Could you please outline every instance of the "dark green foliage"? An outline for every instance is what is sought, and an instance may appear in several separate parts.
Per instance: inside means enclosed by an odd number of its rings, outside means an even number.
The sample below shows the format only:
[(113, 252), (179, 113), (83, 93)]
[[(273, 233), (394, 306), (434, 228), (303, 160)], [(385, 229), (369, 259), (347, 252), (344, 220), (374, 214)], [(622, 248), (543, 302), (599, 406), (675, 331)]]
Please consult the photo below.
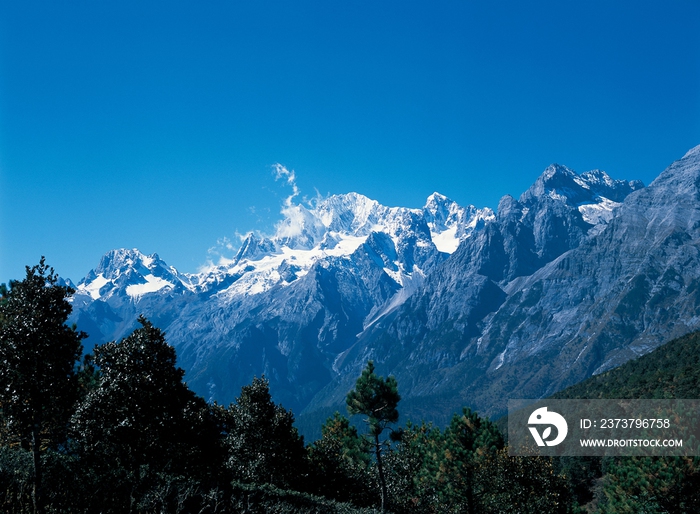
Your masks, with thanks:
[(355, 388), (348, 393), (346, 400), (348, 410), (351, 415), (360, 414), (367, 416), (366, 420), (368, 424), (371, 435), (380, 435), (388, 425), (398, 421), (399, 414), (397, 408), (400, 397), (395, 377), (391, 376), (385, 379), (377, 376), (374, 372), (375, 367), (373, 361), (368, 361), (367, 365), (356, 382)]
[(26, 268), (25, 280), (11, 282), (9, 290), (2, 289), (3, 300), (0, 304), (0, 402), (3, 443), (32, 451), (33, 508), (36, 513), (42, 511), (42, 453), (47, 449), (58, 449), (65, 441), (67, 423), (78, 395), (76, 364), (82, 351), (81, 340), (86, 336), (65, 324), (72, 308), (67, 299), (74, 291), (58, 284), (58, 276), (46, 265), (43, 257), (38, 265)]
[(382, 460), (382, 448), (383, 444), (380, 440), (380, 436), (389, 424), (397, 423), (399, 415), (397, 408), (400, 397), (396, 380), (392, 375), (385, 379), (374, 374), (374, 361), (368, 361), (367, 365), (356, 382), (355, 388), (348, 393), (346, 400), (348, 412), (352, 415), (360, 414), (366, 416), (365, 421), (368, 426), (370, 435), (374, 440), (374, 449), (380, 485), (381, 499), (381, 507), (383, 511), (387, 508), (387, 489)]
[(1, 305), (6, 302), (6, 298), (7, 296), (9, 291), (7, 285), (3, 283), (0, 283), (0, 305)]
[(81, 339), (85, 336), (65, 324), (72, 308), (66, 298), (74, 291), (56, 284), (58, 278), (42, 259), (39, 265), (27, 269), (27, 277), (22, 281), (11, 282), (10, 289), (0, 307), (0, 402), (7, 427), (7, 436), (24, 447), (30, 447), (37, 428), (43, 444), (54, 446), (61, 443), (65, 433), (66, 422), (77, 396), (76, 363), (82, 351)]
[(591, 504), (596, 501), (595, 489), (603, 473), (602, 468), (603, 460), (599, 457), (557, 457), (553, 461), (558, 474), (566, 477), (569, 487), (569, 492), (573, 505), (578, 506), (582, 506)]
[(28, 506), (31, 505), (31, 487), (33, 472), (33, 462), (31, 452), (16, 447), (2, 446), (0, 450), (0, 511), (7, 513), (29, 512)]
[(227, 423), (229, 430), (225, 443), (228, 454), (228, 467), (232, 473), (234, 479), (245, 483), (268, 484), (284, 488), (298, 488), (307, 474), (306, 463), (306, 455), (302, 437), (298, 435), (297, 429), (293, 426), (294, 418), (291, 412), (272, 402), (268, 381), (264, 377), (254, 378), (251, 384), (243, 387), (237, 401), (228, 408)]
[(481, 493), (478, 502), (479, 507), (472, 512), (489, 513), (517, 512), (522, 514), (563, 513), (571, 512), (568, 485), (565, 477), (557, 473), (552, 459), (547, 457), (509, 457), (505, 448), (486, 458), (479, 470), (479, 486)]
[(604, 497), (601, 502), (600, 512), (607, 513), (666, 512), (700, 512), (700, 457), (691, 458), (687, 457), (645, 458), (629, 457), (606, 460), (603, 488)]
[(283, 490), (270, 485), (234, 484), (232, 494), (233, 498), (228, 508), (222, 512), (260, 514), (295, 514), (299, 513), (312, 514), (370, 514), (377, 513), (376, 509), (364, 508), (358, 508), (346, 503), (342, 503), (301, 492)]
[(95, 349), (94, 362), (99, 370), (99, 381), (80, 404), (73, 418), (74, 445), (82, 463), (82, 480), (93, 485), (95, 497), (88, 497), (86, 501), (108, 502), (114, 512), (134, 509), (140, 499), (164, 487), (163, 483), (191, 476), (206, 477), (208, 467), (216, 469), (220, 459), (219, 430), (207, 404), (188, 389), (182, 381), (184, 371), (176, 367), (175, 351), (165, 340), (163, 333), (141, 317), (141, 327), (119, 343), (111, 342)]
[[(579, 504), (598, 504), (601, 512), (700, 512), (700, 462), (697, 458), (663, 457), (638, 458), (626, 457), (621, 458), (592, 459), (574, 458), (563, 460), (560, 465), (562, 472), (568, 475), (575, 501)], [(700, 332), (695, 332), (674, 340), (641, 357), (557, 393), (553, 398), (582, 398), (599, 399), (630, 398), (647, 399), (700, 398)]]
[(494, 424), (466, 408), (459, 414), (455, 414), (449, 427), (443, 432), (431, 425), (407, 426), (397, 450), (390, 453), (386, 459), (390, 511), (398, 513), (442, 513), (569, 512), (568, 487), (565, 477), (555, 470), (553, 460), (549, 458), (525, 458), (509, 457), (501, 435)]
[(551, 398), (586, 398), (590, 399), (619, 398), (653, 399), (660, 398), (700, 398), (700, 332), (695, 332), (674, 340), (639, 358), (628, 362), (616, 368), (590, 378), (555, 394)]
[(367, 439), (359, 436), (355, 427), (351, 425), (348, 419), (337, 412), (322, 425), (322, 437), (308, 447), (310, 470), (310, 483), (312, 492), (336, 500), (367, 506), (376, 503), (376, 495), (371, 493), (371, 486), (374, 478), (370, 469), (370, 445)]
[(454, 415), (449, 427), (445, 431), (445, 452), (442, 467), (444, 490), (443, 496), (449, 498), (449, 504), (459, 505), (466, 512), (477, 512), (480, 496), (485, 486), (480, 474), (487, 459), (492, 459), (504, 446), (503, 438), (495, 425), (488, 420), (480, 418), (476, 413), (465, 407), (461, 415)]
[(443, 507), (440, 502), (439, 495), (439, 481), (437, 475), (443, 458), (444, 446), (444, 439), (439, 429), (425, 424), (414, 426), (409, 422), (396, 449), (388, 454), (386, 460), (389, 509), (393, 512), (400, 513), (413, 513), (432, 512)]

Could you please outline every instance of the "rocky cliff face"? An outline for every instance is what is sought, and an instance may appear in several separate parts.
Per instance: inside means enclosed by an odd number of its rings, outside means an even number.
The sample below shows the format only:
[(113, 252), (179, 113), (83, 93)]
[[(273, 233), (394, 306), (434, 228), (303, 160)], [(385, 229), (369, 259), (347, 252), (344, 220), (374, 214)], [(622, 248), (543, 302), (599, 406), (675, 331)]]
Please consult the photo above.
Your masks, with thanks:
[(313, 206), (288, 205), (274, 235), (248, 234), (235, 257), (194, 275), (181, 274), (154, 255), (146, 257), (137, 250), (116, 250), (108, 253), (76, 288), (73, 319), (92, 336), (87, 345), (125, 337), (134, 327), (137, 316), (143, 314), (166, 331), (169, 342), (175, 346), (190, 386), (204, 396), (225, 403), (233, 400), (254, 375), (267, 375), (277, 400), (298, 411), (338, 373), (334, 366), (338, 356), (353, 344), (366, 325), (402, 304), (440, 262), (463, 240), (482, 229), (494, 215), (489, 209), (463, 208), (440, 194), (431, 195), (423, 209), (389, 208), (361, 195), (353, 193), (329, 197)]
[(488, 415), (503, 412), (507, 398), (543, 396), (647, 351), (677, 335), (700, 328), (700, 271), (698, 261), (700, 221), (700, 146), (669, 167), (646, 189), (638, 182), (618, 181), (599, 170), (578, 174), (563, 166), (552, 164), (520, 198), (503, 197), (496, 212), (460, 206), (440, 194), (432, 194), (422, 209), (389, 208), (355, 193), (333, 196), (311, 206), (287, 205), (275, 235), (249, 234), (235, 257), (194, 275), (181, 274), (157, 258), (129, 250), (112, 251), (77, 287), (74, 318), (97, 342), (125, 336), (141, 312), (163, 329), (176, 349), (190, 386), (204, 396), (227, 404), (254, 375), (267, 375), (276, 400), (309, 418), (339, 407), (368, 358), (374, 359), (380, 373), (396, 375), (403, 399), (401, 411), (415, 419), (444, 419), (466, 404)]
[[(575, 190), (571, 185), (579, 182), (563, 167), (550, 167), (518, 201), (507, 197), (501, 201), (495, 222), (466, 242), (427, 279), (424, 286), (373, 334), (369, 334), (345, 356), (347, 371), (317, 396), (309, 411), (338, 401), (349, 384), (341, 382), (343, 375), (352, 375), (368, 357), (376, 360), (381, 371), (395, 374), (411, 409), (424, 413), (431, 403), (438, 403), (449, 412), (465, 403), (487, 414), (503, 413), (507, 399), (541, 397), (642, 354), (677, 336), (700, 328), (700, 146), (666, 169), (647, 189), (633, 182), (622, 188), (624, 198), (593, 187)], [(593, 228), (585, 217), (590, 210), (579, 203), (586, 194), (601, 195), (604, 191), (617, 206)], [(429, 365), (421, 355), (429, 355), (433, 362)]]

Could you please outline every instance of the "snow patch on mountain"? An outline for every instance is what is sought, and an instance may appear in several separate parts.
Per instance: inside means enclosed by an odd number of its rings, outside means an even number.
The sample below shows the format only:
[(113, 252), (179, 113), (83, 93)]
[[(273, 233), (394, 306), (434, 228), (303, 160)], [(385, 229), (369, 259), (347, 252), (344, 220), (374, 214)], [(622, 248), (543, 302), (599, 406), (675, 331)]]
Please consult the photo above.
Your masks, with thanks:
[(100, 291), (106, 284), (110, 282), (108, 279), (101, 274), (98, 274), (95, 278), (88, 282), (84, 279), (77, 287), (77, 292), (84, 292), (94, 299), (99, 299), (101, 295)]
[(173, 284), (159, 277), (150, 274), (143, 277), (146, 281), (145, 283), (137, 284), (132, 284), (126, 287), (126, 294), (132, 297), (137, 298), (147, 293), (153, 293), (167, 287), (173, 288)]
[(427, 251), (432, 247), (443, 253), (453, 253), (461, 242), (495, 216), (490, 209), (477, 209), (472, 206), (464, 208), (441, 194), (435, 193), (429, 197), (423, 209), (387, 207), (358, 193), (349, 193), (316, 200), (313, 205), (291, 204), (291, 198), (286, 200), (282, 212), (284, 219), (277, 224), (275, 234), (270, 236), (254, 233), (247, 234), (233, 259), (220, 259), (219, 263), (202, 270), (200, 274), (191, 276), (192, 283), (203, 290), (228, 282), (228, 286), (219, 293), (228, 296), (260, 294), (275, 286), (284, 286), (305, 275), (315, 263), (330, 258), (350, 258), (373, 233), (387, 234), (390, 247), (377, 248), (386, 264), (385, 271), (400, 287), (409, 281), (414, 272), (415, 262), (402, 262), (397, 252), (410, 246)]
[(600, 198), (599, 203), (590, 203), (579, 205), (577, 210), (582, 214), (584, 221), (593, 225), (607, 224), (614, 217), (614, 211), (621, 206), (621, 202), (615, 202), (606, 198)]
[(458, 228), (456, 225), (441, 232), (431, 232), (433, 242), (439, 251), (451, 254), (456, 250), (460, 242), (460, 239), (457, 234)]
[(436, 192), (429, 196), (423, 210), (424, 216), (430, 229), (432, 243), (442, 252), (450, 254), (455, 252), (461, 242), (469, 237), (476, 231), (481, 229), (486, 223), (495, 219), (495, 213), (490, 208), (478, 209), (473, 206), (461, 207), (455, 202), (445, 196)]
[(136, 249), (117, 249), (109, 252), (103, 256), (98, 267), (91, 271), (76, 287), (76, 295), (86, 295), (95, 300), (104, 300), (116, 295), (125, 295), (133, 299), (137, 299), (148, 293), (154, 293), (164, 290), (172, 290), (179, 285), (184, 289), (193, 290), (189, 276), (179, 274), (176, 269), (167, 265), (157, 254), (145, 255)]

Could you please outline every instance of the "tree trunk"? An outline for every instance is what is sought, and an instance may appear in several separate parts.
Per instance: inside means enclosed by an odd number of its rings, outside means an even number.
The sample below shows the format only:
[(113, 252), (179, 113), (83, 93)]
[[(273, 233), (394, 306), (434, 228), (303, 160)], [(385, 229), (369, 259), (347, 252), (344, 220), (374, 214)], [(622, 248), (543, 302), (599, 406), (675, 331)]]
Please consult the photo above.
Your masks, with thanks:
[(474, 514), (476, 510), (474, 503), (474, 496), (473, 492), (474, 488), (473, 471), (471, 465), (472, 464), (468, 464), (467, 471), (467, 488), (466, 492), (468, 505), (468, 514)]
[(386, 513), (386, 500), (387, 494), (386, 485), (382, 462), (381, 457), (381, 446), (379, 440), (379, 434), (375, 434), (375, 451), (380, 482), (381, 494), (381, 511)]
[(34, 514), (42, 514), (41, 481), (42, 483), (42, 473), (40, 453), (40, 444), (39, 424), (34, 424), (32, 431), (32, 451), (33, 459), (32, 496), (33, 510)]

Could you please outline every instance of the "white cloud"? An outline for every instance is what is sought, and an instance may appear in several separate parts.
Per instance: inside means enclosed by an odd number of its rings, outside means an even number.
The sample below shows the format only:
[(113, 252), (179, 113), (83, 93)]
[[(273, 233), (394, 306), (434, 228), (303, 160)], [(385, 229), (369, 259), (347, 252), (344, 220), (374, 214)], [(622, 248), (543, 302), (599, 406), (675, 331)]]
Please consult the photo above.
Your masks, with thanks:
[(276, 229), (275, 237), (282, 238), (292, 238), (301, 235), (305, 227), (307, 219), (310, 215), (305, 207), (301, 205), (289, 205), (281, 208), (281, 214), (285, 218), (275, 225)]
[[(283, 181), (286, 186), (291, 186), (291, 193), (283, 199), (280, 211), (282, 218), (274, 226), (274, 235), (266, 234), (259, 231), (254, 231), (259, 238), (286, 239), (296, 239), (296, 244), (306, 245), (313, 244), (318, 237), (322, 237), (325, 228), (312, 210), (324, 197), (315, 189), (316, 197), (297, 199), (301, 193), (296, 181), (296, 175), (294, 170), (290, 170), (279, 162), (272, 166), (275, 181)], [(208, 250), (207, 263), (201, 267), (199, 271), (205, 271), (217, 266), (225, 266), (234, 262), (234, 257), (244, 241), (251, 232), (241, 233), (237, 231), (234, 238), (223, 237), (217, 240), (216, 244)], [(247, 209), (254, 215), (259, 214), (259, 210), (254, 205)]]
[(202, 267), (207, 269), (217, 265), (223, 265), (231, 261), (232, 254), (238, 249), (228, 237), (224, 237), (218, 239), (215, 245), (209, 248), (207, 252), (208, 256), (206, 264)]
[(284, 165), (278, 163), (273, 166), (276, 180), (285, 180), (287, 184), (292, 187), (292, 194), (284, 200), (281, 212), (283, 219), (275, 225), (276, 232), (274, 237), (281, 238), (292, 238), (302, 234), (311, 217), (310, 213), (301, 203), (295, 204), (293, 199), (300, 195), (300, 191), (296, 183), (296, 176), (294, 170), (287, 169)]
[(286, 183), (292, 187), (292, 194), (284, 200), (284, 205), (291, 208), (293, 199), (298, 196), (300, 192), (298, 187), (296, 183), (296, 176), (294, 170), (288, 170), (284, 165), (277, 163), (273, 166), (275, 173), (275, 180), (279, 180), (282, 179), (286, 181)]

